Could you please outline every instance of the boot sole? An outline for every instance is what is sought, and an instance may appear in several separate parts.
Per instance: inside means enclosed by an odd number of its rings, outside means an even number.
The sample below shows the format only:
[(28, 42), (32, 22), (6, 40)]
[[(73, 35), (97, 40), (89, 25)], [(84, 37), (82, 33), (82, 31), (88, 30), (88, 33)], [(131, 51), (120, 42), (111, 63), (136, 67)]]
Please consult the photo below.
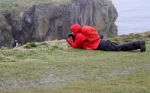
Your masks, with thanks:
[(145, 41), (141, 41), (141, 47), (140, 52), (145, 52), (146, 50)]

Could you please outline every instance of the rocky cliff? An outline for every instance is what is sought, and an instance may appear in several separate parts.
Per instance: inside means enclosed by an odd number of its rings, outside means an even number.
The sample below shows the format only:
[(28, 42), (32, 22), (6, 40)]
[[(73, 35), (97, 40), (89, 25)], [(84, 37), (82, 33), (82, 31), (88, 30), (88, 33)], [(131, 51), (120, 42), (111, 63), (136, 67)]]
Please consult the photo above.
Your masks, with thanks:
[(3, 14), (1, 14), (0, 17), (0, 49), (3, 45), (4, 46), (8, 47), (12, 45), (11, 44), (13, 41), (12, 31), (11, 27), (7, 22)]
[(42, 4), (40, 5), (34, 5), (31, 7), (22, 12), (22, 30), (24, 37), (26, 41), (24, 42), (33, 41), (40, 41), (56, 39), (61, 39), (65, 38), (68, 30), (69, 32), (70, 20), (70, 16), (69, 9), (67, 5), (63, 5), (49, 4)]
[(21, 17), (21, 21), (14, 21), (12, 18), (12, 14), (10, 13), (5, 14), (4, 17), (7, 23), (11, 28), (11, 33), (10, 33), (12, 38), (15, 39), (19, 40), (19, 42), (23, 44), (27, 42), (34, 41), (40, 41), (56, 39), (64, 39), (69, 32), (70, 34), (70, 25), (74, 23), (78, 23), (82, 25), (89, 25), (95, 27), (98, 31), (98, 32), (103, 34), (106, 36), (113, 35), (117, 35), (117, 25), (116, 27), (115, 22), (116, 20), (118, 15), (116, 10), (114, 6), (110, 0), (71, 0), (70, 3), (64, 4), (66, 5), (56, 4), (44, 4), (34, 5), (30, 7), (27, 8), (20, 13)]
[(72, 0), (71, 9), (71, 23), (76, 23), (76, 22), (81, 24), (82, 25), (90, 25), (95, 27), (99, 32), (99, 33), (103, 33), (106, 36), (113, 35), (117, 35), (117, 25), (116, 27), (115, 22), (117, 18), (118, 14), (114, 6), (110, 0)]

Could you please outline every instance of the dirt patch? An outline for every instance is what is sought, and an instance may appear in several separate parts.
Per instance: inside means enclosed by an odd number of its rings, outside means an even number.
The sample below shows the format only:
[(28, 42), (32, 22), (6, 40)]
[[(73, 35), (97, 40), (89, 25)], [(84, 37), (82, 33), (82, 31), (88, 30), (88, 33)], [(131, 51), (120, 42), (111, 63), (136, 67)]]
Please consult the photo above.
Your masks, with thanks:
[[(71, 73), (73, 74), (64, 75), (60, 77), (53, 74), (42, 75), (39, 79), (32, 80), (26, 81), (16, 80), (18, 79), (14, 80), (10, 80), (2, 81), (0, 83), (0, 90), (13, 90), (25, 88), (29, 88), (34, 86), (35, 87), (41, 85), (46, 85), (56, 87), (60, 87), (65, 85), (71, 81), (81, 80), (82, 78), (82, 80), (88, 77), (85, 77), (84, 73), (80, 74), (82, 73)], [(114, 69), (111, 71), (105, 72), (100, 74), (99, 77), (111, 77), (109, 78), (113, 77), (124, 76), (129, 75), (136, 72), (138, 70), (136, 69), (141, 69), (141, 68), (145, 69), (149, 69), (150, 63), (147, 63), (138, 65), (133, 67), (119, 68)]]
[(136, 73), (134, 72), (138, 69), (144, 68), (145, 69), (149, 69), (150, 65), (150, 61), (149, 63), (146, 63), (141, 65), (141, 64), (133, 67), (119, 68), (115, 69), (111, 71), (106, 72), (99, 76), (102, 77), (115, 77), (119, 76), (128, 75), (134, 73)]
[(0, 83), (0, 90), (13, 90), (32, 87), (34, 86), (35, 87), (41, 85), (46, 85), (55, 87), (59, 87), (64, 85), (68, 83), (69, 81), (80, 80), (78, 79), (83, 78), (83, 76), (78, 74), (63, 76), (61, 78), (52, 74), (48, 74), (50, 75), (41, 76), (41, 78), (39, 79), (31, 80), (27, 81), (11, 80), (4, 81)]
[(58, 77), (52, 74), (47, 75), (49, 76), (41, 77), (40, 79), (25, 81), (14, 80), (10, 80), (4, 81), (4, 82), (0, 84), (0, 89), (7, 90), (17, 89), (26, 88), (30, 87), (35, 86), (46, 84), (52, 85), (55, 86), (63, 84), (65, 81), (62, 79), (61, 79)]

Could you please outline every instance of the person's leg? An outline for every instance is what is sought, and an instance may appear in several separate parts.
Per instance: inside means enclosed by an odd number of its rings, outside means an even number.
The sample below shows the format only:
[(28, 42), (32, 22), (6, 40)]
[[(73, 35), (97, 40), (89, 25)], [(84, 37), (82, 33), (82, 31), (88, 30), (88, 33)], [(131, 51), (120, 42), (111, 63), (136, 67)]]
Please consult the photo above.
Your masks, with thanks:
[(120, 45), (119, 46), (121, 49), (121, 51), (130, 51), (140, 49), (141, 53), (142, 52), (146, 51), (145, 42), (146, 41), (133, 41), (135, 42), (131, 42)]
[(112, 42), (109, 40), (104, 40), (102, 39), (99, 45), (97, 50), (111, 51), (120, 51), (120, 47), (119, 44)]
[(97, 50), (112, 51), (129, 51), (136, 50), (140, 49), (141, 52), (145, 52), (146, 50), (145, 41), (136, 41), (123, 44), (120, 45), (116, 43), (112, 42), (108, 40), (101, 40), (101, 41)]

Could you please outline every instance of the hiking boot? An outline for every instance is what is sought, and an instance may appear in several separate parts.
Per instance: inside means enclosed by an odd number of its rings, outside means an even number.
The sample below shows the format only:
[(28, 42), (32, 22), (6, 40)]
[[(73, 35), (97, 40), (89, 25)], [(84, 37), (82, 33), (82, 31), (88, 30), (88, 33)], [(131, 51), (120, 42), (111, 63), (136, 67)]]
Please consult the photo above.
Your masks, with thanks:
[(140, 41), (140, 52), (145, 52), (146, 50), (145, 41)]

